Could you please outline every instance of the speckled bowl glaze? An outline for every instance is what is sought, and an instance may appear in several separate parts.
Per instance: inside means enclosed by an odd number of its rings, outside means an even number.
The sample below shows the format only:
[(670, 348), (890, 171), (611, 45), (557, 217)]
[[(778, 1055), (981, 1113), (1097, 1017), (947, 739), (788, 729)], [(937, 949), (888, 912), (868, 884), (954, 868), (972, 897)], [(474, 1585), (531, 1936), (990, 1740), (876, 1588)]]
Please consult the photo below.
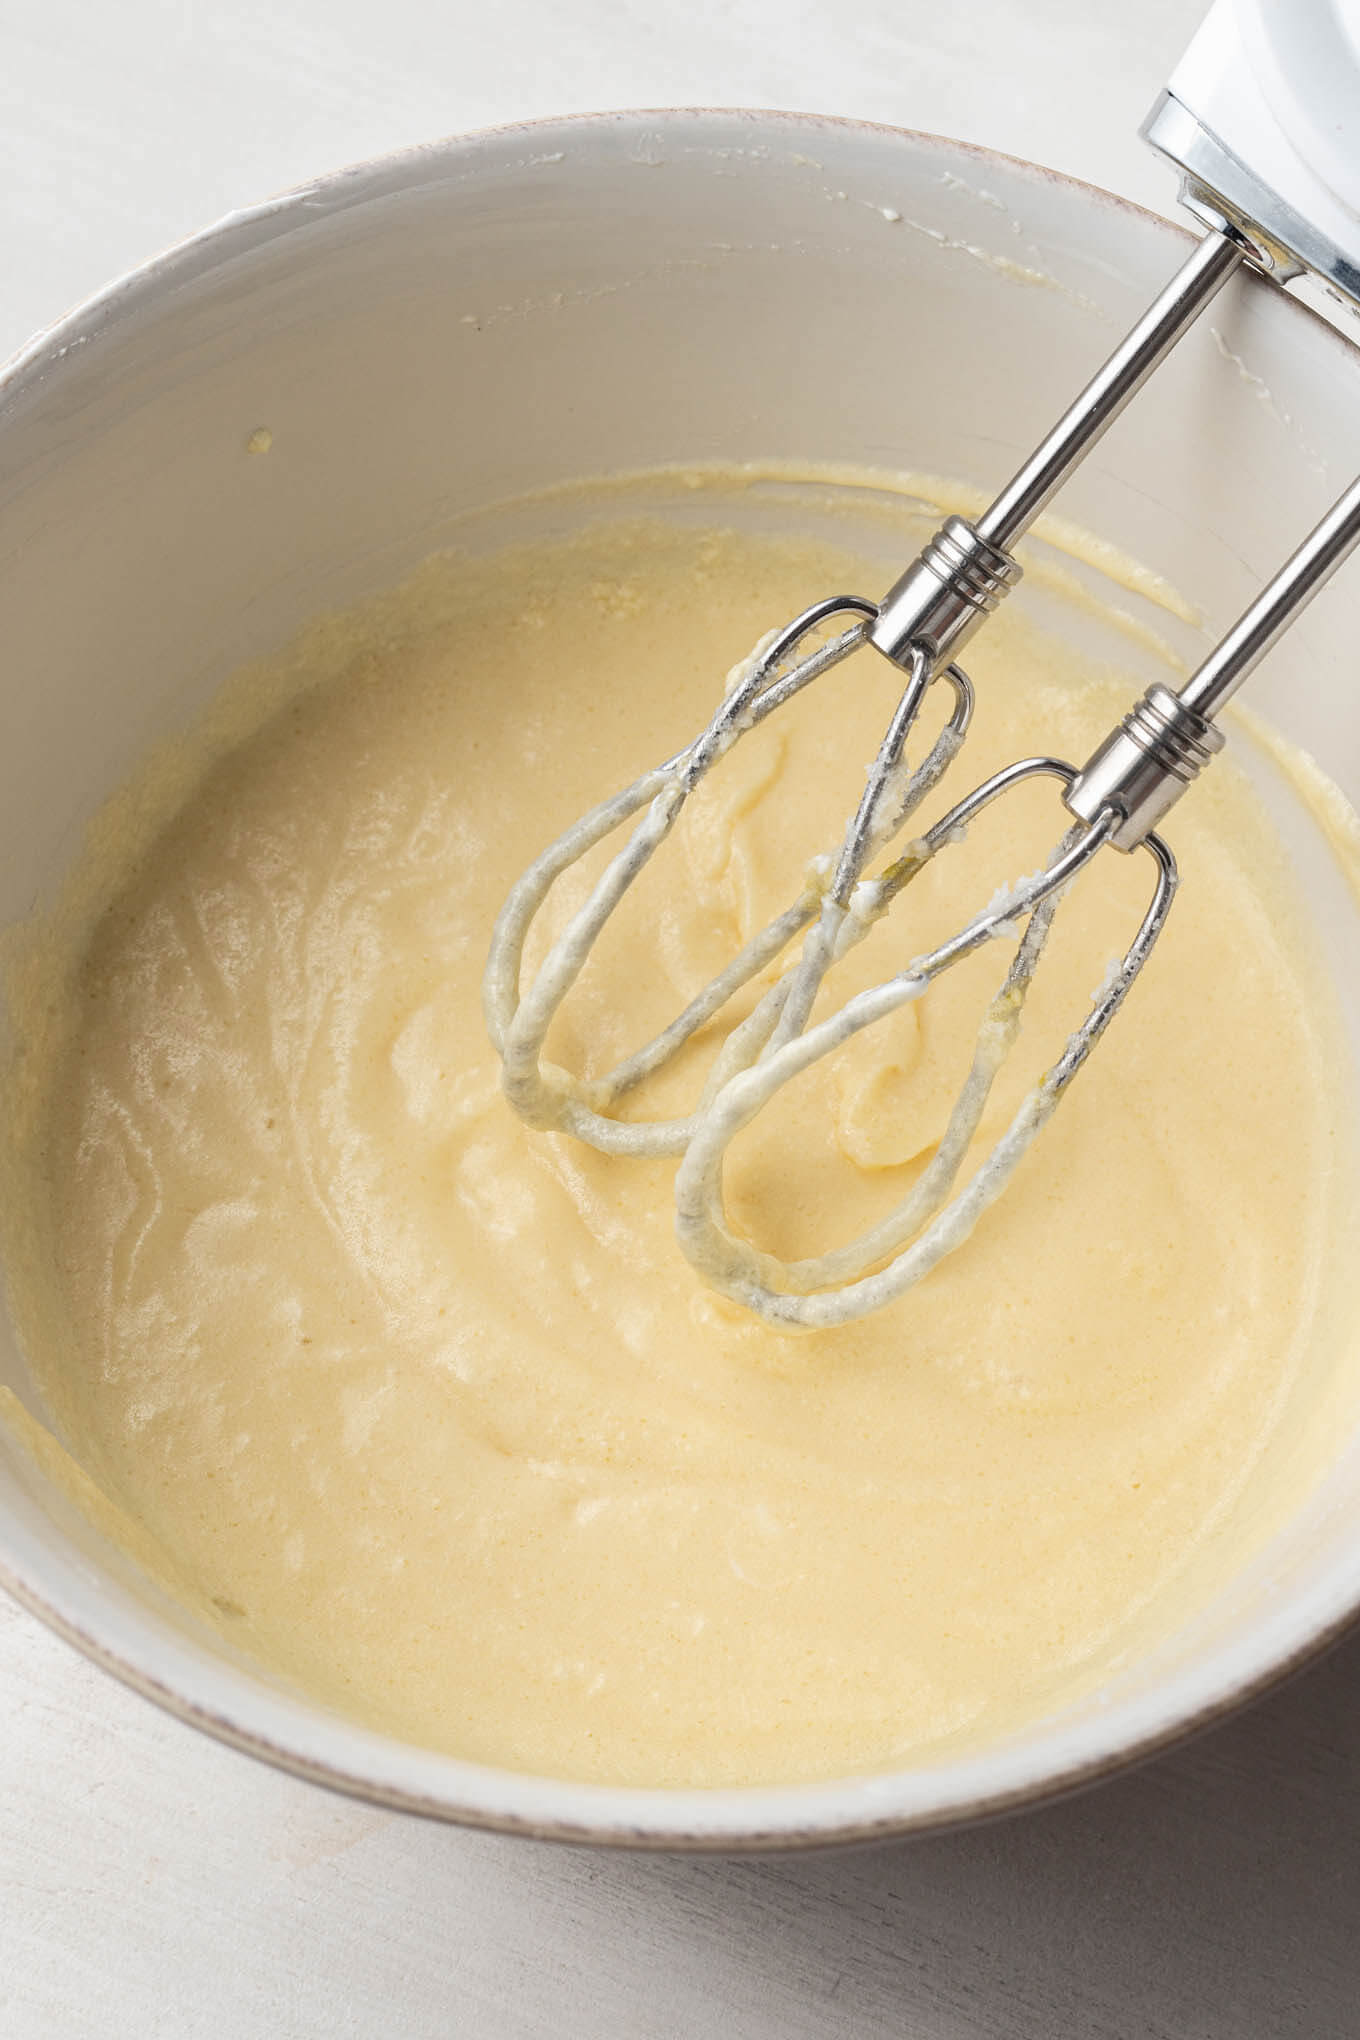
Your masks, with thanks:
[[(92, 813), (151, 744), (188, 721), (234, 665), (284, 640), (308, 615), (400, 574), (461, 510), (573, 477), (678, 461), (779, 459), (907, 468), (999, 485), (1182, 258), (1181, 231), (1105, 194), (1024, 164), (932, 137), (802, 116), (671, 110), (576, 118), (455, 139), (361, 166), (234, 216), (119, 283), (29, 346), (0, 383), (0, 642), (5, 646), (5, 741), (0, 750), (0, 919), (19, 918), (50, 893)], [(0, 1437), (0, 1573), (18, 1598), (111, 1672), (214, 1735), (321, 1783), (400, 1808), (524, 1834), (656, 1847), (772, 1849), (926, 1830), (1009, 1809), (1097, 1778), (1218, 1716), (1323, 1646), (1360, 1603), (1360, 1470), (1352, 1449), (1305, 1513), (1196, 1621), (1085, 1704), (979, 1753), (808, 1787), (697, 1792), (608, 1789), (480, 1768), (371, 1734), (271, 1680), (169, 1601)], [(1230, 288), (1064, 495), (1062, 510), (1193, 592), (1209, 618), (1225, 623), (1360, 464), (1360, 360), (1334, 330), (1262, 285)], [(1344, 677), (1353, 663), (1344, 588), (1329, 591), (1254, 690), (1256, 703), (1360, 795), (1360, 717)], [(0, 1376), (39, 1409), (13, 1333), (0, 1329)], [(245, 450), (258, 427), (274, 435), (268, 462)]]

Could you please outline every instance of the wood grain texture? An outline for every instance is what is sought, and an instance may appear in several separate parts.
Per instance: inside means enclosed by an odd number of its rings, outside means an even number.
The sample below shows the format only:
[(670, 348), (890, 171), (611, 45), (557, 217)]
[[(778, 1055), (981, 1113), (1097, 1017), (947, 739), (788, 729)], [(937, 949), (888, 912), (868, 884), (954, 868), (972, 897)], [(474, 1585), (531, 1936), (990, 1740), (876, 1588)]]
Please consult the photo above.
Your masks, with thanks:
[[(0, 1599), (0, 2034), (7, 2040), (436, 2040), (576, 2040), (869, 2040), (1342, 2040), (1360, 2028), (1360, 1638), (1254, 1711), (1173, 1756), (1068, 1804), (954, 1837), (856, 1854), (746, 1861), (611, 1857), (451, 1831), (335, 1799), (206, 1741), (99, 1674), (26, 1615)], [(1135, 142), (1135, 126), (1202, 10), (1201, 0), (979, 0), (964, 10), (913, 0), (788, 0), (504, 0), (482, 9), (419, 0), (228, 0), (214, 9), (185, 0), (0, 0), (0, 353), (128, 265), (225, 210), (349, 159), (453, 129), (571, 109), (694, 101), (812, 108), (935, 128), (1030, 155), (1169, 208), (1169, 182)]]

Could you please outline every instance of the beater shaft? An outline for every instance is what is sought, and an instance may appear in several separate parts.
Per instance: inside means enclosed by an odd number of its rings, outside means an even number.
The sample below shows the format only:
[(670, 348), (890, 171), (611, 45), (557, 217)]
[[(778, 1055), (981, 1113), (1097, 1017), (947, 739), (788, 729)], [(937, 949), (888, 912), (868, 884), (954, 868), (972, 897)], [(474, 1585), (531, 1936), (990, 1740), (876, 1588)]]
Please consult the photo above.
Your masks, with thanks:
[(994, 545), (1007, 549), (1025, 533), (1097, 440), (1111, 426), (1212, 299), (1248, 258), (1248, 244), (1235, 230), (1224, 228), (1206, 235), (1098, 373), (976, 524), (980, 535)]
[(1183, 705), (1210, 719), (1228, 701), (1306, 605), (1338, 569), (1360, 541), (1360, 477), (1343, 494), (1201, 666), (1179, 695)]
[(1178, 692), (1156, 685), (1095, 752), (1072, 783), (1065, 800), (1073, 813), (1089, 822), (1111, 808), (1122, 818), (1110, 842), (1126, 852), (1140, 846), (1225, 741), (1211, 720), (1360, 542), (1360, 477), (1344, 493)]
[(1019, 471), (975, 522), (951, 516), (883, 599), (868, 634), (869, 642), (895, 664), (908, 667), (913, 652), (925, 647), (936, 664), (959, 649), (1022, 575), (1008, 549), (1025, 533), (1080, 462), (1122, 412), (1208, 304), (1251, 255), (1249, 244), (1233, 229), (1225, 227), (1207, 235)]

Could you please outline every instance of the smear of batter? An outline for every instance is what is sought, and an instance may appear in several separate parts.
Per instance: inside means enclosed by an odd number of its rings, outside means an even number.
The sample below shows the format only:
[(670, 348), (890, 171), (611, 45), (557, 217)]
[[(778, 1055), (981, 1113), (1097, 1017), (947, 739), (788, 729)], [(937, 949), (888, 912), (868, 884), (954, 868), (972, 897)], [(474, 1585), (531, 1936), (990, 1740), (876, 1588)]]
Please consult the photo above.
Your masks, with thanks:
[[(826, 589), (883, 580), (831, 547), (631, 521), (490, 560), (432, 563), (402, 592), (329, 624), (252, 689), (276, 704), (261, 728), (211, 763), (180, 813), (149, 840), (132, 801), (80, 882), (105, 902), (78, 949), (60, 918), (28, 957), (8, 1099), (18, 1144), (8, 1261), (36, 1370), (65, 1441), (98, 1486), (170, 1556), (167, 1571), (265, 1664), (379, 1727), (463, 1756), (570, 1777), (670, 1786), (823, 1778), (994, 1739), (1097, 1684), (1226, 1580), (1321, 1471), (1328, 1446), (1291, 1415), (1323, 1384), (1355, 1399), (1328, 1259), (1343, 1203), (1334, 1015), (1253, 795), (1225, 762), (1175, 817), (1187, 885), (1153, 965), (1010, 1195), (953, 1260), (895, 1310), (834, 1332), (785, 1339), (704, 1292), (673, 1247), (669, 1163), (617, 1163), (523, 1128), (501, 1099), (477, 1004), (487, 930), (507, 885), (547, 836), (700, 725), (722, 675), (763, 630)], [(893, 674), (867, 653), (742, 745), (697, 798), (553, 1037), (561, 1061), (604, 1068), (681, 1004), (837, 838), (892, 701)], [(938, 1139), (1000, 956), (982, 957), (819, 1071), (733, 1153), (732, 1209), (784, 1255), (847, 1239), (897, 1199)], [(1082, 756), (1132, 694), (1035, 633), (1016, 603), (976, 645), (980, 707), (966, 777), (1041, 748)], [(1143, 907), (1144, 861), (1110, 858), (1065, 910), (986, 1138), (1079, 1016)], [(873, 980), (1036, 862), (1062, 817), (1040, 788), (996, 831), (981, 827), (849, 961), (836, 995)], [(638, 1104), (669, 1111), (693, 1096), (711, 1040)]]

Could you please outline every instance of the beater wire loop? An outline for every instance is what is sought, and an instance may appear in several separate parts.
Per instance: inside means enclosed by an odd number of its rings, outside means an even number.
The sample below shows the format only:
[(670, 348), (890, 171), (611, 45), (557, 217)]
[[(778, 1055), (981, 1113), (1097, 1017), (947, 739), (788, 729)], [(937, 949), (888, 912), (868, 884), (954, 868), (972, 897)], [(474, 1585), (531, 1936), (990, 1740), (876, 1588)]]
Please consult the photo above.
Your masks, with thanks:
[[(786, 1040), (775, 1022), (733, 1039), (718, 1082), (710, 1086), (676, 1178), (677, 1234), (683, 1251), (709, 1284), (781, 1328), (828, 1328), (864, 1316), (901, 1296), (964, 1240), (1002, 1190), (1131, 988), (1164, 924), (1176, 886), (1175, 859), (1160, 837), (1145, 840), (1157, 870), (1155, 892), (1133, 941), (1093, 999), (1092, 1012), (1070, 1037), (1063, 1053), (1025, 1098), (1005, 1131), (952, 1201), (951, 1192), (983, 1115), (997, 1072), (1016, 1038), (1028, 992), (1062, 895), (1117, 830), (1121, 816), (1111, 810), (1069, 829), (1042, 872), (1013, 886), (948, 941), (913, 960), (894, 977), (853, 998), (832, 1016)], [(1014, 955), (979, 1027), (971, 1067), (932, 1158), (895, 1210), (847, 1246), (805, 1259), (783, 1260), (736, 1236), (725, 1216), (723, 1166), (731, 1143), (789, 1082), (877, 1022), (919, 997), (952, 965), (1023, 922)], [(878, 881), (879, 909), (983, 808), (1023, 780), (1048, 774), (1070, 788), (1076, 769), (1056, 759), (1035, 758), (1007, 767), (960, 803)], [(777, 985), (765, 1003), (783, 1007)]]
[[(904, 690), (829, 883), (816, 864), (795, 901), (753, 936), (662, 1031), (600, 1078), (580, 1079), (542, 1060), (547, 1033), (611, 915), (672, 830), (690, 794), (735, 742), (860, 646), (878, 609), (863, 598), (839, 595), (814, 605), (755, 650), (708, 725), (693, 742), (579, 819), (531, 864), (512, 889), (495, 924), (483, 986), (484, 1013), (493, 1044), (503, 1058), (502, 1085), (515, 1110), (534, 1127), (568, 1132), (604, 1152), (637, 1156), (680, 1155), (694, 1130), (695, 1116), (624, 1122), (612, 1110), (625, 1095), (666, 1063), (745, 986), (762, 974), (809, 923), (830, 928), (843, 914), (836, 895), (850, 897), (866, 861), (890, 841), (944, 774), (965, 736), (974, 706), (971, 684), (956, 665), (944, 670), (954, 695), (954, 710), (921, 764), (909, 771), (904, 751), (933, 675), (925, 653), (912, 658)], [(531, 926), (557, 879), (620, 826), (641, 814), (631, 833), (555, 940), (527, 987), (522, 983), (524, 950)], [(850, 626), (788, 665), (810, 634), (848, 612), (856, 619)], [(812, 984), (809, 1002), (834, 956), (829, 948)], [(779, 998), (775, 1025), (789, 998)]]

